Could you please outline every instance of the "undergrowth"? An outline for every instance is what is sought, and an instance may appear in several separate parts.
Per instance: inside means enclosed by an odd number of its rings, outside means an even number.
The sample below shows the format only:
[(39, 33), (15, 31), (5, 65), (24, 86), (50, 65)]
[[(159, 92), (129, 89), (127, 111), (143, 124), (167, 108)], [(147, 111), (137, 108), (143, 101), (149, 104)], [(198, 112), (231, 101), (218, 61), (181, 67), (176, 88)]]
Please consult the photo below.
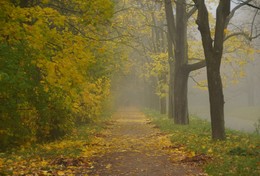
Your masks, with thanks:
[(250, 134), (228, 129), (226, 129), (226, 141), (213, 141), (211, 138), (211, 130), (209, 121), (202, 120), (195, 116), (190, 116), (190, 125), (175, 125), (171, 119), (169, 119), (164, 115), (162, 115), (157, 112), (149, 110), (145, 110), (145, 114), (149, 116), (154, 124), (163, 131), (170, 134), (172, 143), (178, 145), (184, 145), (187, 150), (195, 152), (197, 154), (205, 154), (211, 157), (213, 159), (203, 166), (205, 170), (209, 175), (242, 176), (256, 176), (260, 175), (260, 138), (259, 134)]

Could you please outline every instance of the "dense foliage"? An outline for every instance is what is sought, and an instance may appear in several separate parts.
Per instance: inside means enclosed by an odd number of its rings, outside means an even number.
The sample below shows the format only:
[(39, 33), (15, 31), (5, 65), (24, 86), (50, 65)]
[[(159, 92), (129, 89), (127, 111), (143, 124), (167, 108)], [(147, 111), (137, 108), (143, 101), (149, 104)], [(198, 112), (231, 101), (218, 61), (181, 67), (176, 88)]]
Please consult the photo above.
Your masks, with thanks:
[(114, 73), (120, 69), (120, 61), (115, 60), (120, 58), (120, 48), (113, 42), (107, 39), (109, 36), (109, 30), (112, 24), (110, 20), (113, 14), (113, 8), (114, 4), (109, 0), (103, 0), (87, 1), (79, 0), (67, 1), (45, 0), (32, 0), (28, 1), (20, 0), (2, 0), (0, 3), (0, 150), (5, 150), (7, 147), (28, 144), (36, 142), (55, 139), (63, 136), (70, 131), (76, 124), (85, 123), (94, 119), (99, 115), (109, 97), (111, 77)]

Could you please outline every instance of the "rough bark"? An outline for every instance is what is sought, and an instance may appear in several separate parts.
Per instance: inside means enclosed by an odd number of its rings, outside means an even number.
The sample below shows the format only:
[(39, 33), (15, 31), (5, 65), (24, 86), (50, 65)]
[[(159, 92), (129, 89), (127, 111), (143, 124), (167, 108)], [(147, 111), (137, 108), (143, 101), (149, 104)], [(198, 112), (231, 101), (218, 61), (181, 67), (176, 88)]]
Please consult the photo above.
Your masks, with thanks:
[(174, 94), (174, 110), (175, 108), (174, 117), (174, 122), (177, 124), (187, 124), (189, 123), (188, 116), (188, 105), (187, 94), (188, 78), (189, 74), (190, 73), (185, 70), (185, 66), (188, 62), (187, 49), (187, 18), (186, 5), (185, 1), (179, 0), (177, 0), (176, 5), (176, 34), (179, 34), (175, 36), (176, 44), (174, 48), (175, 58), (175, 66), (174, 81), (175, 85)]
[(176, 33), (175, 18), (173, 12), (172, 4), (171, 0), (165, 0), (165, 9), (166, 17), (168, 32), (169, 37), (171, 41), (170, 41), (175, 47), (176, 43), (175, 44)]
[[(174, 47), (174, 56), (175, 62), (173, 62), (171, 58), (169, 59), (170, 67), (170, 75), (169, 98), (169, 115), (168, 113), (169, 118), (173, 118), (176, 124), (189, 124), (188, 107), (188, 100), (187, 96), (188, 78), (191, 71), (199, 69), (205, 66), (205, 62), (203, 62), (192, 64), (188, 64), (187, 41), (187, 23), (188, 19), (195, 11), (195, 7), (188, 12), (187, 13), (186, 6), (186, 1), (182, 0), (176, 0), (176, 21), (174, 16), (172, 7), (171, 0), (165, 0), (165, 7), (167, 23), (169, 36), (169, 41)], [(168, 47), (169, 52), (171, 47)]]
[(209, 93), (210, 109), (211, 120), (212, 138), (214, 139), (218, 139), (222, 140), (225, 139), (225, 134), (224, 113), (224, 98), (223, 91), (222, 82), (220, 74), (220, 70), (218, 64), (216, 64), (216, 58), (212, 57), (213, 58), (209, 58), (209, 60), (207, 63), (207, 71), (208, 89)]
[(188, 84), (188, 79), (189, 73), (184, 71), (183, 69), (177, 69), (177, 71), (175, 73), (175, 77), (174, 81), (175, 85), (174, 90), (174, 110), (175, 108), (174, 115), (174, 120), (175, 124), (189, 124), (188, 109), (188, 100), (187, 96)]
[(194, 0), (195, 3), (198, 9), (197, 24), (202, 37), (202, 42), (204, 50), (204, 54), (206, 59), (207, 71), (208, 86), (210, 106), (210, 110), (212, 131), (212, 138), (221, 140), (225, 139), (224, 111), (224, 98), (223, 91), (222, 82), (220, 74), (220, 68), (223, 51), (223, 45), (225, 36), (224, 31), (226, 27), (226, 22), (230, 13), (230, 0), (220, 0), (219, 4), (217, 8), (216, 20), (215, 29), (214, 44), (211, 36), (208, 15), (208, 11), (206, 6), (204, 0)]

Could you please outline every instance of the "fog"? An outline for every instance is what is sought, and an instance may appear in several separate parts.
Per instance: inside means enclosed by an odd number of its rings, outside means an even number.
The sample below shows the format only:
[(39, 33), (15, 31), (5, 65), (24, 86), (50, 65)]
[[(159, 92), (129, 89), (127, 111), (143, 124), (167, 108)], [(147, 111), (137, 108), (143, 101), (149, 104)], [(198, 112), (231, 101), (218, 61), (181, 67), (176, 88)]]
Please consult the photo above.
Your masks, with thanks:
[[(244, 67), (242, 66), (237, 69), (245, 70), (245, 77), (238, 79), (236, 84), (231, 84), (232, 80), (230, 78), (227, 82), (227, 85), (224, 85), (225, 113), (225, 123), (226, 127), (238, 130), (249, 132), (255, 131), (255, 126), (260, 120), (260, 56), (259, 51), (260, 45), (260, 41), (259, 37), (249, 43), (245, 43), (245, 45), (251, 44), (259, 52), (254, 54), (253, 60), (250, 60), (248, 56), (240, 56), (235, 52), (233, 53), (238, 59), (242, 57), (247, 57), (245, 59), (247, 63)], [(209, 103), (208, 92), (199, 90), (193, 87), (197, 85), (191, 78), (189, 81), (189, 90), (188, 94), (189, 100), (189, 108), (190, 114), (195, 114), (202, 118), (210, 120)], [(231, 22), (231, 29), (235, 31), (238, 25), (241, 28), (250, 28), (252, 19), (255, 14), (255, 10), (245, 7), (243, 7), (234, 17)], [(229, 67), (222, 62), (221, 70), (222, 76), (225, 74), (230, 76), (231, 72), (234, 71), (233, 66)], [(206, 80), (206, 74), (205, 70), (200, 70), (200, 74), (197, 79)], [(260, 24), (260, 18), (256, 18), (254, 28), (258, 28)], [(256, 35), (254, 32), (252, 35)]]
[[(260, 62), (259, 55), (257, 55), (257, 58), (246, 66), (246, 77), (239, 79), (238, 84), (231, 84), (231, 83), (224, 88), (225, 110), (225, 123), (226, 127), (233, 129), (238, 130), (249, 132), (255, 132), (255, 125), (260, 118)], [(189, 81), (189, 89), (188, 93), (189, 101), (189, 108), (190, 114), (194, 114), (201, 118), (210, 120), (209, 102), (208, 93), (206, 90), (200, 90), (197, 88), (193, 88), (197, 85), (191, 78)], [(205, 69), (201, 71), (201, 75), (203, 78), (203, 74), (206, 77)]]
[[(255, 54), (252, 61), (247, 55), (240, 55), (234, 51), (231, 56), (238, 59), (242, 58), (248, 63), (243, 66), (238, 65), (234, 69), (232, 63), (228, 64), (222, 62), (221, 71), (222, 76), (227, 75), (228, 79), (226, 79), (223, 87), (224, 91), (225, 107), (224, 106), (225, 114), (225, 127), (233, 129), (248, 132), (254, 132), (256, 127), (255, 126), (260, 120), (260, 54)], [(137, 52), (133, 52), (129, 54), (129, 61), (134, 65), (127, 74), (123, 74), (120, 80), (122, 80), (114, 87), (114, 92), (116, 92), (116, 106), (135, 106), (152, 108), (160, 111), (160, 99), (156, 94), (157, 78), (153, 77), (145, 78), (144, 73), (143, 66), (147, 59), (145, 56)], [(205, 68), (190, 74), (191, 77), (188, 81), (188, 104), (189, 114), (198, 116), (200, 118), (210, 120), (210, 113), (208, 91), (199, 89), (198, 82), (202, 80), (206, 81), (206, 70)], [(254, 14), (252, 10), (245, 7), (231, 20), (230, 30), (236, 31), (238, 25), (242, 28), (250, 28), (251, 22), (248, 22), (248, 19), (253, 19)], [(241, 70), (245, 73), (244, 77), (238, 77), (234, 83), (232, 76), (232, 72), (236, 69)], [(244, 44), (249, 44), (259, 51), (260, 43), (260, 38)], [(188, 36), (194, 39), (200, 39), (200, 34), (191, 29)], [(259, 18), (254, 22), (258, 25), (260, 24), (260, 20)], [(199, 46), (192, 46), (198, 49), (202, 48)], [(213, 7), (210, 11), (214, 11)], [(144, 44), (148, 44), (146, 40)], [(166, 99), (168, 99), (168, 95), (166, 95)]]
[[(255, 125), (260, 118), (260, 54), (255, 54), (254, 60), (248, 62), (244, 67), (245, 73), (245, 77), (239, 78), (237, 83), (232, 83), (232, 80), (228, 80), (226, 85), (224, 85), (225, 111), (225, 124), (227, 128), (249, 132), (255, 132)], [(131, 62), (135, 63), (129, 72), (129, 73), (122, 75), (120, 81), (113, 90), (116, 92), (116, 102), (117, 106), (135, 106), (155, 109), (159, 111), (159, 97), (155, 94), (156, 86), (156, 78), (151, 78), (148, 80), (142, 76), (142, 68), (138, 62), (140, 59), (135, 55)], [(199, 70), (199, 73), (192, 73), (188, 85), (189, 86), (188, 90), (189, 114), (198, 116), (200, 118), (210, 120), (210, 113), (208, 91), (198, 88), (197, 81), (206, 80), (206, 68)], [(226, 67), (221, 70), (221, 74), (232, 72), (232, 70), (224, 70), (230, 68)]]

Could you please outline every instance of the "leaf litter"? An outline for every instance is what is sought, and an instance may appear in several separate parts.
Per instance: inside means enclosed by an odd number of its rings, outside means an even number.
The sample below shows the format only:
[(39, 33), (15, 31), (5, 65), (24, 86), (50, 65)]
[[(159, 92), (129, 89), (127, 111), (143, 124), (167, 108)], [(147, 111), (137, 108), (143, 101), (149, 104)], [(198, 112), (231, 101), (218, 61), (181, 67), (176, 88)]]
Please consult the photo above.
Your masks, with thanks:
[(64, 141), (51, 144), (45, 144), (42, 148), (46, 153), (55, 149), (56, 152), (69, 150), (71, 147), (80, 151), (78, 154), (66, 154), (61, 152), (57, 154), (45, 156), (42, 150), (43, 155), (37, 155), (37, 150), (34, 155), (30, 154), (27, 158), (12, 154), (12, 158), (6, 159), (1, 158), (1, 162), (0, 169), (4, 169), (0, 174), (11, 175), (63, 175), (116, 176), (125, 176), (129, 175), (133, 176), (146, 175), (152, 176), (183, 175), (206, 175), (199, 166), (211, 159), (207, 156), (201, 155), (186, 151), (184, 145), (174, 145), (170, 140), (170, 136), (166, 133), (161, 132), (158, 128), (154, 128), (154, 126), (144, 114), (134, 108), (120, 109), (112, 118), (113, 121), (106, 123), (107, 127), (100, 132), (96, 133), (93, 130), (91, 140), (87, 142), (81, 139), (79, 140), (75, 139), (70, 141)]
[(105, 176), (114, 175), (118, 176), (131, 175), (141, 176), (142, 175), (157, 176), (176, 175), (180, 176), (185, 175), (208, 175), (203, 172), (200, 166), (202, 164), (209, 158), (205, 157), (200, 157), (194, 153), (186, 151), (184, 145), (174, 145), (170, 140), (170, 135), (161, 131), (153, 125), (147, 117), (145, 117), (143, 113), (134, 108), (125, 108), (127, 109), (122, 109), (116, 113), (113, 117), (115, 121), (113, 127), (106, 132), (107, 136), (105, 138), (106, 147), (103, 148), (102, 154), (92, 157), (91, 162), (93, 163), (93, 167), (88, 172), (89, 175), (98, 176), (96, 175)]

